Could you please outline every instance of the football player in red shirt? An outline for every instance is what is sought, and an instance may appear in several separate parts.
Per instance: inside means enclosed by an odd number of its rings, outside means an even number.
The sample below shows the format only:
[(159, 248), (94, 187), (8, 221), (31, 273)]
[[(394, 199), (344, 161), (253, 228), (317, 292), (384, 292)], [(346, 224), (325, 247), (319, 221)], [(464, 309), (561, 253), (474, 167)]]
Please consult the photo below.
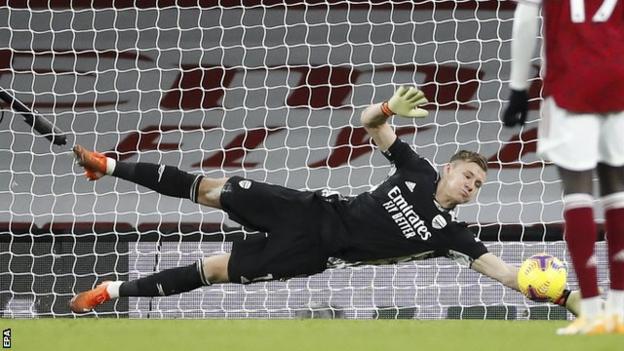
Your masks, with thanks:
[[(567, 327), (558, 330), (558, 334), (598, 334), (610, 332), (624, 333), (624, 0), (546, 0), (518, 1), (514, 22), (512, 49), (511, 89), (510, 102), (503, 116), (503, 123), (509, 127), (525, 124), (528, 106), (527, 82), (538, 26), (540, 4), (542, 8), (544, 45), (543, 76), (544, 81), (543, 98), (538, 135), (538, 155), (556, 164), (563, 184), (564, 202), (565, 237), (581, 290), (582, 297), (580, 317)], [(597, 282), (596, 260), (594, 250), (597, 232), (593, 211), (593, 183), (594, 169), (598, 176), (600, 187), (600, 200), (605, 213), (605, 226), (607, 233), (610, 286), (604, 311)]]

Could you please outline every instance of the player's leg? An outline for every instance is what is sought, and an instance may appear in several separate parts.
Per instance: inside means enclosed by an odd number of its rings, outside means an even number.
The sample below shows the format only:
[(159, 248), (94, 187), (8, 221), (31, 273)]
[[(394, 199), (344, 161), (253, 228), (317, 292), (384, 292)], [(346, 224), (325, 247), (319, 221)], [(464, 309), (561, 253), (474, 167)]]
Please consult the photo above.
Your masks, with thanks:
[(583, 298), (582, 305), (582, 314), (588, 317), (597, 316), (601, 311), (601, 301), (597, 281), (597, 273), (596, 260), (594, 256), (594, 249), (597, 233), (593, 210), (593, 171), (572, 171), (559, 167), (558, 171), (563, 184), (564, 204), (565, 238), (577, 277)]
[(181, 170), (176, 167), (147, 163), (118, 162), (97, 152), (90, 151), (79, 145), (75, 145), (74, 152), (79, 164), (85, 168), (86, 176), (92, 180), (96, 180), (105, 175), (110, 175), (133, 182), (146, 187), (164, 195), (188, 199), (194, 202), (217, 208), (221, 208), (219, 199), (222, 187), (228, 178), (215, 179), (207, 178), (200, 175), (194, 175)]
[(600, 183), (600, 190), (603, 208), (605, 212), (605, 223), (607, 236), (610, 282), (610, 289), (607, 296), (606, 313), (607, 327), (617, 332), (624, 334), (624, 112), (607, 115), (603, 121), (600, 142), (600, 162), (597, 167)]
[(206, 285), (229, 282), (228, 273), (229, 254), (213, 256), (205, 257), (190, 265), (168, 269), (145, 277), (129, 281), (107, 281), (102, 283), (95, 288), (78, 294), (70, 302), (70, 309), (77, 313), (88, 312), (100, 304), (119, 297), (141, 296), (145, 297), (166, 296), (190, 291)]
[(616, 331), (620, 333), (624, 333), (624, 167), (613, 167), (601, 163), (598, 167), (598, 171), (600, 182), (601, 199), (605, 213), (605, 223), (607, 234), (610, 285), (605, 310), (609, 323), (608, 328)]
[(597, 233), (593, 210), (592, 181), (593, 175), (592, 171), (577, 172), (559, 168), (560, 175), (564, 188), (564, 205), (565, 239), (581, 291), (580, 316), (577, 320), (565, 328), (558, 330), (558, 334), (600, 334), (607, 331), (601, 320), (602, 316), (602, 301), (597, 282), (597, 274), (596, 259), (594, 255), (594, 250)]
[(584, 114), (573, 114), (558, 107), (552, 97), (544, 100), (538, 135), (538, 152), (543, 158), (553, 162), (557, 166), (563, 186), (564, 196), (564, 208), (565, 238), (582, 294), (580, 317), (568, 327), (557, 330), (561, 334), (572, 334), (601, 333), (600, 327), (596, 327), (602, 313), (602, 301), (599, 295), (596, 264), (594, 249), (597, 233), (593, 210), (593, 169), (597, 166), (600, 129), (599, 116)]
[(298, 276), (307, 276), (324, 271), (327, 267), (327, 255), (322, 248), (320, 236), (314, 234), (314, 228), (310, 232), (305, 228), (299, 231), (287, 232), (278, 232), (272, 233), (267, 237), (258, 237), (234, 242), (228, 267), (228, 275), (231, 282), (244, 284), (272, 280), (283, 280)]
[(303, 228), (309, 228), (313, 225), (307, 222), (320, 222), (328, 213), (324, 211), (324, 202), (313, 192), (292, 189), (278, 185), (270, 184), (236, 176), (231, 176), (222, 187), (219, 197), (221, 208), (228, 214), (229, 218), (246, 227), (258, 231), (272, 233), (276, 230), (282, 232), (295, 232)]

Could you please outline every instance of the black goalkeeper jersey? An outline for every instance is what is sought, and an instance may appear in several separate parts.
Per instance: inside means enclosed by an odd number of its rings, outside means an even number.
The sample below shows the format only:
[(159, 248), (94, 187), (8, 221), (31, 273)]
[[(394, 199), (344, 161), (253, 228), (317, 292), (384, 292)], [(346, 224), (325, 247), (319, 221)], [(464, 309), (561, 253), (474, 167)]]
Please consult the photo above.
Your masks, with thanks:
[(421, 157), (407, 144), (398, 138), (383, 155), (394, 164), (395, 170), (387, 179), (373, 190), (348, 199), (333, 202), (345, 230), (340, 233), (341, 250), (333, 255), (335, 258), (349, 262), (357, 262), (392, 263), (431, 257), (444, 256), (463, 260), (468, 264), (488, 251), (485, 247), (465, 225), (457, 222), (453, 211), (442, 208), (434, 198), (439, 175), (433, 166), (425, 159)]

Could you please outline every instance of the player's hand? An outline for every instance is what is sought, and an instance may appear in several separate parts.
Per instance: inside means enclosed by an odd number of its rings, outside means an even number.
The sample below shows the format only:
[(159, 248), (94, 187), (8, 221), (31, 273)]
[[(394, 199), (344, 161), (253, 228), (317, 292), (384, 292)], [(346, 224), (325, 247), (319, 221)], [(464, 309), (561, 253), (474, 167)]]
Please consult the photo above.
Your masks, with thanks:
[(424, 93), (415, 87), (406, 87), (402, 86), (396, 90), (394, 94), (388, 102), (388, 107), (393, 113), (404, 117), (419, 118), (426, 117), (429, 112), (419, 107), (429, 102), (424, 95)]
[(512, 88), (509, 99), (509, 104), (503, 115), (503, 122), (506, 127), (512, 127), (516, 125), (524, 125), (527, 116), (528, 108), (528, 95), (526, 90), (513, 90)]

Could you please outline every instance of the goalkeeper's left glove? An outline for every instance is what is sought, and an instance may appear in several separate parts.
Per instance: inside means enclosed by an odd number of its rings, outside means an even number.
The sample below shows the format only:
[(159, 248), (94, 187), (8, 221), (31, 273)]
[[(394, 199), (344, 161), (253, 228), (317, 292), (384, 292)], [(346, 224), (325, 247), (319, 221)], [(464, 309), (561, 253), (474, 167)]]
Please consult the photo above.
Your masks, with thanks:
[[(394, 93), (390, 100), (382, 104), (382, 110), (387, 116), (389, 112), (405, 117), (420, 118), (428, 116), (428, 111), (418, 107), (425, 104), (428, 102), (424, 95), (424, 93), (415, 87), (406, 88), (402, 86)], [(387, 108), (391, 111), (386, 112)]]

